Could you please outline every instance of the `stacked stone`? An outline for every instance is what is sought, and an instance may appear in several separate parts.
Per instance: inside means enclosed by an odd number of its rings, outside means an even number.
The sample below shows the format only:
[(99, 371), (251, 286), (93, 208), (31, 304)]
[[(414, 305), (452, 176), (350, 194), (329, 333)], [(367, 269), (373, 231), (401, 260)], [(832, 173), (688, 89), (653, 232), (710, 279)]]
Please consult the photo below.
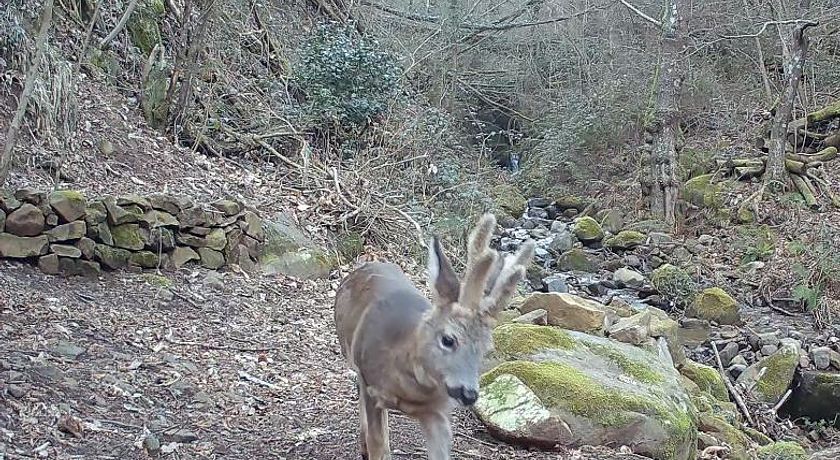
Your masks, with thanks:
[(165, 194), (109, 196), (89, 201), (79, 192), (66, 190), (47, 193), (29, 189), (21, 189), (14, 193), (0, 192), (0, 257), (37, 260), (39, 268), (48, 274), (95, 275), (103, 269), (139, 269), (150, 268), (177, 269), (189, 264), (198, 264), (209, 269), (218, 269), (229, 264), (236, 264), (248, 272), (254, 269), (264, 242), (262, 220), (240, 202), (225, 199), (214, 202), (205, 207), (196, 205), (186, 198)]

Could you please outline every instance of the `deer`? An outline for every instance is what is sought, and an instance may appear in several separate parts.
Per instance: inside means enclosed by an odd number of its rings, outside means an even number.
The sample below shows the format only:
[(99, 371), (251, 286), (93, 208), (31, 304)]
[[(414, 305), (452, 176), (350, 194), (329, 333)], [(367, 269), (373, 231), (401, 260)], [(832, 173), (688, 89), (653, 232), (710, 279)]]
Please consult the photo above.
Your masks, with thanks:
[(346, 276), (337, 288), (334, 306), (334, 319), (342, 356), (355, 376), (359, 402), (361, 458), (368, 460), (391, 460), (388, 410), (398, 411), (419, 422), (426, 442), (428, 458), (432, 460), (449, 460), (451, 451), (452, 436), (450, 416), (455, 407), (473, 407), (479, 396), (480, 370), (484, 356), (493, 349), (492, 332), (498, 313), (505, 308), (534, 256), (534, 243), (531, 239), (523, 243), (515, 254), (500, 255), (488, 246), (497, 223), (494, 214), (485, 213), (468, 235), (466, 263), (462, 281), (457, 275), (442, 248), (439, 236), (434, 233), (428, 245), (427, 281), (431, 299), (423, 295), (397, 264), (385, 262), (365, 262)]

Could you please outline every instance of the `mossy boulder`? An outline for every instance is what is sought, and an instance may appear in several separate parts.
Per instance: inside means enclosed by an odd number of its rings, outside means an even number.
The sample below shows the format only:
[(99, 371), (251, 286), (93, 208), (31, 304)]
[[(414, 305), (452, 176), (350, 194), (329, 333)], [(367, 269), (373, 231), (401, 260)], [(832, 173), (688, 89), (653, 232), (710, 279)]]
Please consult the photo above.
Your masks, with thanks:
[(731, 424), (719, 416), (708, 413), (704, 413), (699, 415), (699, 430), (712, 436), (722, 443), (726, 443), (730, 449), (728, 458), (732, 460), (754, 460), (750, 454), (751, 440), (747, 435)]
[(702, 390), (723, 401), (729, 401), (728, 391), (721, 375), (717, 370), (709, 366), (704, 365), (688, 359), (687, 358), (680, 369), (680, 373), (692, 381)]
[(799, 353), (800, 349), (799, 344), (788, 340), (784, 340), (778, 350), (773, 354), (762, 359), (750, 366), (738, 377), (737, 382), (748, 388), (753, 388), (753, 393), (759, 400), (775, 405), (791, 385), (793, 381), (796, 369), (799, 363)]
[(670, 264), (664, 264), (653, 271), (651, 277), (651, 283), (664, 297), (681, 305), (688, 305), (693, 299), (697, 292), (697, 287), (695, 283), (685, 270)]
[(685, 200), (694, 205), (703, 208), (720, 209), (723, 204), (723, 187), (719, 184), (712, 182), (713, 174), (705, 174), (693, 178), (689, 180), (684, 184), (683, 193)]
[(690, 316), (697, 318), (724, 324), (731, 325), (740, 323), (740, 312), (737, 301), (722, 289), (718, 287), (705, 289), (697, 295), (686, 313)]
[(111, 234), (115, 246), (120, 248), (137, 251), (142, 249), (149, 243), (149, 235), (147, 230), (143, 229), (137, 224), (123, 224), (111, 228)]
[(355, 232), (351, 232), (339, 236), (336, 241), (337, 251), (344, 263), (349, 263), (356, 259), (360, 255), (364, 252), (364, 241), (361, 235)]
[(756, 452), (758, 460), (807, 460), (808, 455), (803, 447), (795, 442), (788, 441), (784, 442), (777, 442), (764, 446), (759, 447)]
[(482, 376), (480, 396), (474, 410), (494, 436), (513, 443), (538, 446), (629, 445), (636, 453), (662, 460), (686, 460), (693, 457), (697, 435), (695, 410), (688, 395), (680, 384), (680, 376), (673, 367), (662, 362), (657, 355), (640, 348), (599, 337), (552, 327), (511, 323), (497, 327), (493, 334), (496, 365)]
[(160, 29), (157, 21), (162, 18), (165, 13), (165, 8), (162, 0), (140, 0), (135, 11), (131, 16), (127, 24), (127, 28), (133, 44), (139, 48), (144, 55), (149, 55), (156, 44), (160, 42), (161, 38)]
[(553, 205), (559, 210), (564, 211), (569, 209), (573, 209), (580, 212), (584, 210), (590, 204), (590, 200), (586, 199), (586, 198), (574, 195), (562, 195), (554, 199)]
[(260, 258), (260, 263), (264, 272), (270, 274), (279, 273), (303, 279), (315, 279), (327, 277), (337, 263), (336, 258), (319, 247), (307, 237), (303, 233), (285, 214), (279, 214), (275, 219), (265, 222), (265, 243)]
[(65, 190), (51, 192), (47, 199), (51, 207), (61, 218), (63, 222), (71, 222), (85, 216), (86, 212), (86, 199), (84, 195), (77, 191)]
[(644, 243), (646, 239), (645, 235), (640, 232), (631, 230), (625, 230), (605, 240), (604, 245), (609, 248), (622, 250), (631, 249)]
[(161, 262), (160, 258), (157, 253), (150, 251), (139, 251), (131, 254), (129, 258), (129, 264), (135, 266), (148, 269), (155, 268), (159, 266)]
[(580, 248), (574, 248), (561, 254), (556, 261), (557, 268), (563, 271), (575, 271), (591, 273), (597, 270), (597, 260), (585, 250)]
[(589, 216), (585, 216), (575, 220), (572, 229), (574, 234), (581, 242), (588, 243), (592, 243), (600, 241), (604, 238), (605, 234), (600, 224), (597, 220)]
[(103, 244), (96, 244), (94, 251), (95, 259), (107, 267), (113, 269), (120, 269), (127, 266), (132, 253), (128, 250), (117, 248)]
[(491, 196), (498, 207), (506, 213), (515, 218), (521, 217), (525, 212), (527, 205), (527, 200), (517, 188), (510, 184), (501, 184), (494, 187), (491, 191)]

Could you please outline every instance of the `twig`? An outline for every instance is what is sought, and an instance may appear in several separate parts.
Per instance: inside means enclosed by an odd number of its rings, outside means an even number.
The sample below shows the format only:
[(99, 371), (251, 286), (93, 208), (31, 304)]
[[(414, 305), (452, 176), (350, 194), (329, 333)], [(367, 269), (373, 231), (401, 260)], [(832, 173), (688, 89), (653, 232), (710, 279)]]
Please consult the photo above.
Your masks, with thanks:
[(776, 414), (777, 412), (785, 403), (790, 397), (792, 393), (792, 389), (789, 388), (776, 404), (775, 404), (771, 410), (771, 413)]
[(711, 342), (719, 372), (727, 388), (732, 395), (748, 422), (752, 426), (756, 426), (749, 411), (741, 396), (737, 391), (737, 390), (730, 381), (726, 374), (716, 345), (714, 341)]
[(662, 27), (662, 22), (648, 15), (643, 12), (638, 8), (631, 4), (626, 0), (620, 0), (621, 3), (633, 12), (645, 20), (653, 24), (658, 27)]
[(280, 388), (276, 385), (266, 381), (253, 376), (249, 374), (244, 371), (238, 371), (239, 377), (244, 379), (250, 382), (255, 383), (259, 385), (264, 386), (273, 390), (280, 390)]
[(735, 35), (725, 35), (720, 38), (726, 39), (749, 38), (757, 37), (763, 34), (770, 25), (781, 25), (800, 24), (804, 24), (813, 26), (817, 26), (818, 23), (810, 20), (798, 19), (791, 19), (793, 20), (772, 21), (768, 21), (762, 24), (761, 28), (757, 32), (753, 34)]
[(107, 45), (119, 34), (126, 24), (138, 4), (138, 0), (131, 0), (131, 2), (126, 9), (126, 10), (118, 23), (110, 33), (99, 43), (99, 47), (103, 48)]

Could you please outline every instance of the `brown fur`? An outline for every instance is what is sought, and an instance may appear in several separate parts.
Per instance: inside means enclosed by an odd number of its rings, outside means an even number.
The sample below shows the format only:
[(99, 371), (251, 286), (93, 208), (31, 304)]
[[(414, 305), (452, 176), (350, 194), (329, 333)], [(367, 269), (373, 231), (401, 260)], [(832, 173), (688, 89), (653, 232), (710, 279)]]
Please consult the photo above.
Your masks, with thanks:
[(515, 256), (503, 258), (488, 247), (496, 222), (494, 216), (485, 213), (470, 234), (467, 262), (463, 283), (459, 280), (435, 236), (429, 246), (429, 287), (432, 293), (431, 302), (422, 295), (396, 265), (377, 262), (365, 263), (347, 276), (338, 289), (335, 304), (335, 319), (341, 350), (350, 368), (356, 372), (360, 403), (361, 439), (362, 456), (373, 460), (390, 459), (387, 410), (398, 410), (420, 421), (426, 439), (430, 460), (449, 460), (451, 441), (449, 414), (455, 401), (465, 404), (474, 403), (478, 393), (478, 373), (482, 357), (491, 346), (490, 333), (497, 313), (504, 307), (533, 257), (533, 242), (527, 242)]

